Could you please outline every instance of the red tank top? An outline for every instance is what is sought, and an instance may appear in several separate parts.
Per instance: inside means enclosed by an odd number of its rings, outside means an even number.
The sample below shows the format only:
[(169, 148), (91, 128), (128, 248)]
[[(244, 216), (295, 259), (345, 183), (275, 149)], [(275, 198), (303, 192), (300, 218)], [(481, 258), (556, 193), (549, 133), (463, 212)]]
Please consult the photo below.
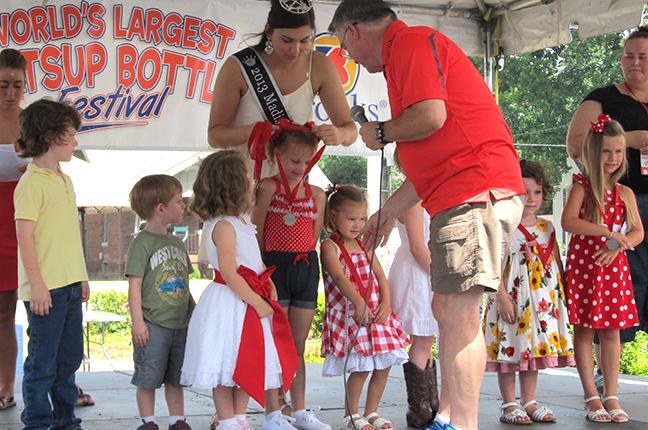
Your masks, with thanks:
[[(264, 232), (265, 251), (296, 252), (307, 252), (315, 250), (314, 231), (314, 221), (317, 217), (317, 203), (312, 196), (310, 184), (304, 182), (306, 198), (296, 198), (290, 206), (288, 199), (282, 190), (280, 182), (276, 177), (272, 177), (276, 185), (275, 193), (269, 206), (266, 218)], [(289, 226), (284, 221), (284, 216), (290, 212), (295, 216), (296, 222)]]

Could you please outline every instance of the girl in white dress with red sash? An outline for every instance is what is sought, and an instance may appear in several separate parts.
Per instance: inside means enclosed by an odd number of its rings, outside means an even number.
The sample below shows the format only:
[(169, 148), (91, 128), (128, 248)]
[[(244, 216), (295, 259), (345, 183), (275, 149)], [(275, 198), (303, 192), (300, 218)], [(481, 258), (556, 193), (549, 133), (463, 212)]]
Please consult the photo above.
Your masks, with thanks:
[[(377, 415), (377, 409), (392, 366), (407, 362), (408, 356), (404, 348), (409, 342), (398, 320), (390, 308), (390, 297), (388, 283), (379, 262), (375, 260), (370, 264), (370, 259), (358, 240), (358, 236), (367, 219), (367, 203), (363, 192), (352, 186), (333, 187), (327, 206), (324, 225), (331, 237), (321, 243), (321, 255), (326, 294), (326, 308), (322, 334), (322, 354), (325, 358), (323, 376), (339, 376), (349, 372), (347, 383), (349, 401), (345, 403), (345, 426), (353, 429), (353, 420), (358, 430), (386, 429), (393, 428), (390, 421)], [(360, 397), (366, 378), (372, 373), (368, 386), (363, 418), (358, 413)]]
[[(299, 362), (287, 318), (277, 300), (276, 290), (270, 278), (274, 268), (265, 269), (255, 236), (256, 230), (247, 214), (252, 204), (253, 185), (250, 168), (242, 154), (232, 150), (213, 153), (202, 162), (193, 186), (194, 196), (189, 209), (205, 221), (204, 228), (208, 239), (207, 254), (215, 273), (214, 280), (203, 293), (190, 321), (181, 380), (182, 384), (212, 388), (214, 403), (219, 414), (218, 430), (246, 430), (252, 427), (245, 416), (250, 395), (263, 406), (266, 395), (276, 397), (278, 388), (282, 386), (288, 391)], [(267, 416), (264, 428), (276, 428)]]

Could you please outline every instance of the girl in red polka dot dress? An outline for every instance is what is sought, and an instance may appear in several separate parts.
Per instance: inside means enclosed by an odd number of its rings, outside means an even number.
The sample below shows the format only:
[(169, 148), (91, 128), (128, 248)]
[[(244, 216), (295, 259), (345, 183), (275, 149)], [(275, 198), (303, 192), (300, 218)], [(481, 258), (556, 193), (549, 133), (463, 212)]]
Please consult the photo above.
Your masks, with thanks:
[[(588, 420), (599, 422), (628, 422), (628, 415), (620, 408), (617, 393), (620, 350), (619, 329), (638, 325), (638, 319), (626, 253), (626, 249), (631, 249), (642, 241), (644, 233), (633, 192), (627, 187), (616, 182), (625, 174), (627, 165), (625, 153), (626, 149), (624, 131), (620, 124), (603, 114), (587, 133), (581, 159), (587, 175), (574, 175), (574, 182), (562, 216), (562, 226), (564, 230), (572, 233), (568, 251), (567, 264), (568, 306), (570, 321), (574, 326), (574, 354), (584, 393)], [(604, 394), (602, 399), (598, 397), (593, 374), (592, 344), (596, 329), (599, 333), (602, 353), (600, 358), (602, 366), (604, 382)]]
[[(259, 181), (256, 202), (252, 215), (252, 221), (257, 227), (257, 237), (266, 267), (276, 266), (272, 279), (277, 289), (278, 301), (288, 316), (300, 363), (291, 387), (293, 427), (302, 430), (331, 430), (330, 426), (319, 421), (310, 410), (305, 410), (305, 372), (304, 357), (305, 345), (317, 305), (319, 277), (319, 261), (316, 249), (323, 223), (327, 196), (321, 188), (309, 185), (304, 179), (321, 155), (323, 148), (318, 152), (318, 139), (310, 129), (311, 125), (300, 126), (284, 121), (272, 132), (269, 123), (258, 127), (262, 129), (258, 134), (253, 131), (254, 145), (258, 145), (257, 151), (262, 151), (263, 144), (270, 164), (276, 163), (281, 173)], [(270, 400), (266, 399), (270, 411), (279, 410), (279, 404), (272, 405)], [(265, 144), (269, 135), (274, 136)]]

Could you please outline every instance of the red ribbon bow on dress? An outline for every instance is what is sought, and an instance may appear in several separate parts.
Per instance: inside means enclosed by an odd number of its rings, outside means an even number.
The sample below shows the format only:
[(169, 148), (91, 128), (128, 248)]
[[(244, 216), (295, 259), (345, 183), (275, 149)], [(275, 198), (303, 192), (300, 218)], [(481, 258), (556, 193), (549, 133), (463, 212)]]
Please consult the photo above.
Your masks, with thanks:
[[(248, 305), (245, 317), (233, 380), (264, 408), (265, 380), (265, 347), (263, 329), (260, 318), (252, 306)], [(254, 291), (269, 302), (274, 311), (272, 318), (273, 328), (273, 337), (282, 370), (283, 388), (288, 391), (299, 364), (299, 360), (295, 347), (289, 322), (285, 313), (277, 301), (273, 301), (269, 297), (271, 289), (270, 278), (276, 267), (272, 266), (259, 275), (248, 267), (241, 265), (237, 271)], [(225, 284), (223, 279), (218, 270), (214, 270), (214, 282)]]
[[(307, 130), (311, 131), (315, 124), (311, 121), (301, 125), (294, 124), (290, 119), (284, 118), (280, 118), (277, 125), (279, 128), (273, 131), (273, 124), (269, 121), (257, 122), (254, 127), (248, 141), (248, 151), (252, 160), (254, 160), (254, 177), (255, 181), (260, 180), (260, 177), (263, 161), (267, 159), (266, 150), (265, 146), (270, 140), (278, 135), (282, 130)], [(318, 142), (321, 140), (317, 137)]]
[(606, 123), (611, 120), (610, 116), (606, 114), (599, 114), (598, 119), (596, 123), (592, 122), (591, 121), (591, 126), (592, 132), (599, 133), (603, 133), (604, 129)]

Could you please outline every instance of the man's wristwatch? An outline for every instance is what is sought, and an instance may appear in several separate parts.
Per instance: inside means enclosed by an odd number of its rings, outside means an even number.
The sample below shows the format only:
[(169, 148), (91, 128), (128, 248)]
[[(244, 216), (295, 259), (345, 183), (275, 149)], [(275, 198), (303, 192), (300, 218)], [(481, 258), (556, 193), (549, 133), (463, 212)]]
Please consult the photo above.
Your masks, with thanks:
[(392, 142), (385, 139), (385, 137), (384, 126), (385, 122), (379, 122), (376, 126), (374, 130), (374, 136), (377, 141), (383, 145), (386, 145)]

